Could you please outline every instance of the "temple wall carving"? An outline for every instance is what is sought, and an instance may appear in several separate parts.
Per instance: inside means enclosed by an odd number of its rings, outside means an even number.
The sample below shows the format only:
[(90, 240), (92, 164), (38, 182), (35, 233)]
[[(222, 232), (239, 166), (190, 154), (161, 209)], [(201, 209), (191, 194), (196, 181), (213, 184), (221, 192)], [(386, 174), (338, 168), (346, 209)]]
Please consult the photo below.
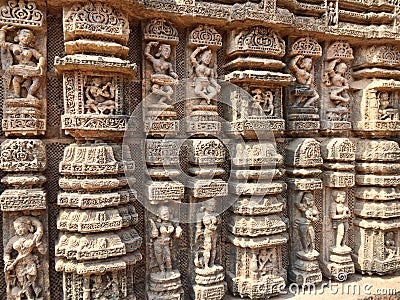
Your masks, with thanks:
[(312, 0), (258, 0), (242, 1), (220, 0), (122, 0), (116, 1), (0, 0), (1, 121), (0, 142), (1, 198), (3, 240), (0, 298), (10, 300), (177, 300), (264, 299), (286, 293), (290, 284), (319, 286), (324, 279), (340, 282), (356, 280), (356, 274), (378, 276), (400, 272), (400, 149), (398, 137), (400, 130), (400, 38), (398, 1)]

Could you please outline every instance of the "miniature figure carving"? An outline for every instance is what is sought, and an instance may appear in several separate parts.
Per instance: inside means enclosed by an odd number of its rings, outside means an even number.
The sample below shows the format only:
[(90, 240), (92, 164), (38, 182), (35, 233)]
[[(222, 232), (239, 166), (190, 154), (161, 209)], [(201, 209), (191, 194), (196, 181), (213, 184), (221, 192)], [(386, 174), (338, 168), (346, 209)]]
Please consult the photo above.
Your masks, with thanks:
[(40, 296), (42, 289), (36, 281), (38, 274), (38, 270), (40, 267), (40, 260), (36, 253), (44, 254), (47, 250), (45, 246), (42, 242), (43, 232), (43, 227), (40, 221), (33, 217), (23, 216), (16, 219), (13, 223), (16, 234), (8, 242), (4, 250), (4, 260), (7, 285), (14, 299), (25, 299), (32, 300), (36, 299)]
[(333, 227), (336, 231), (336, 248), (341, 248), (346, 247), (347, 237), (349, 226), (348, 220), (351, 216), (350, 211), (347, 205), (345, 204), (346, 200), (346, 193), (343, 191), (334, 191), (333, 195), (335, 199), (331, 206), (331, 215)]
[(297, 94), (295, 100), (294, 106), (301, 107), (309, 107), (313, 106), (315, 102), (319, 99), (319, 95), (316, 90), (312, 87), (313, 83), (313, 77), (312, 73), (313, 66), (313, 62), (312, 58), (301, 55), (296, 55), (291, 61), (289, 65), (289, 69), (294, 75), (296, 79), (297, 85)]
[(88, 113), (101, 114), (114, 114), (116, 107), (115, 99), (116, 93), (116, 88), (112, 81), (108, 81), (104, 83), (102, 77), (93, 77), (90, 84), (86, 87), (85, 91), (85, 95), (87, 99), (86, 108)]
[(196, 253), (195, 266), (202, 268), (210, 268), (214, 267), (217, 252), (218, 232), (218, 226), (221, 222), (220, 218), (215, 212), (215, 199), (209, 199), (207, 204), (204, 208), (204, 212), (201, 221), (197, 223), (195, 237), (195, 244), (199, 241), (200, 237), (203, 236), (203, 253), (202, 261), (198, 254), (200, 253)]
[(338, 25), (339, 20), (338, 19), (338, 14), (335, 3), (333, 2), (329, 2), (327, 9), (327, 25), (330, 26), (334, 26)]
[(38, 98), (38, 93), (45, 71), (46, 60), (41, 53), (34, 48), (35, 40), (34, 33), (29, 29), (20, 29), (15, 38), (15, 43), (6, 42), (6, 32), (14, 29), (14, 26), (6, 25), (0, 28), (0, 46), (2, 50), (2, 66), (5, 71), (6, 79), (12, 87), (14, 97), (19, 98), (24, 97), (23, 94), (22, 88), (26, 88), (26, 97), (33, 97)]
[(170, 58), (171, 52), (171, 46), (167, 44), (161, 44), (158, 51), (155, 55), (155, 58), (151, 53), (151, 48), (158, 46), (159, 42), (149, 42), (145, 49), (145, 55), (148, 60), (152, 63), (154, 74), (151, 75), (152, 87), (152, 92), (160, 96), (160, 99), (158, 100), (158, 104), (163, 105), (168, 105), (163, 101), (171, 101), (171, 97), (174, 92), (171, 86), (175, 84), (179, 76), (174, 72), (173, 68), (172, 63), (167, 60)]
[(270, 116), (273, 116), (274, 112), (273, 95), (271, 91), (267, 90), (263, 92), (260, 88), (258, 88), (252, 91), (254, 95), (252, 99), (250, 115), (255, 116), (264, 116), (264, 114), (266, 114)]
[[(190, 57), (192, 65), (194, 69), (195, 78), (194, 79), (195, 94), (200, 97), (206, 100), (207, 104), (210, 104), (212, 99), (220, 92), (221, 86), (217, 82), (217, 76), (216, 65), (213, 61), (213, 55), (212, 50), (208, 49), (208, 46), (201, 46), (194, 50)], [(198, 62), (197, 56), (201, 51), (200, 60)]]
[(272, 92), (268, 90), (264, 92), (264, 111), (267, 115), (272, 116), (274, 115), (274, 97)]
[(335, 103), (339, 107), (346, 107), (346, 105), (350, 99), (349, 93), (348, 95), (349, 85), (347, 79), (345, 78), (345, 74), (348, 68), (347, 64), (339, 59), (336, 59), (329, 62), (327, 67), (325, 84), (331, 87), (330, 92), (330, 100)]
[(396, 254), (396, 245), (394, 237), (394, 232), (390, 231), (385, 234), (385, 253), (386, 259), (393, 259)]
[(263, 115), (263, 111), (261, 105), (264, 101), (261, 88), (260, 90), (258, 87), (257, 89), (253, 90), (254, 95), (252, 99), (250, 116), (251, 115), (254, 116), (261, 116)]
[(262, 249), (260, 252), (258, 259), (259, 263), (259, 271), (261, 276), (268, 275), (272, 275), (273, 269), (271, 266), (272, 265), (274, 260), (275, 260), (274, 254), (274, 250), (272, 249)]
[(103, 279), (103, 276), (99, 275), (94, 275), (94, 281), (92, 291), (93, 295), (93, 299), (98, 300), (118, 300), (119, 298), (119, 291), (117, 279), (116, 281), (111, 274), (105, 275), (106, 279), (104, 283)]
[[(171, 249), (170, 249), (172, 237), (180, 238), (182, 233), (182, 229), (179, 225), (175, 227), (171, 220), (169, 208), (166, 206), (161, 206), (158, 211), (159, 219), (155, 222), (150, 218), (151, 229), (152, 227), (151, 237), (153, 240), (154, 253), (160, 272), (172, 272), (173, 268), (172, 266)], [(174, 231), (175, 233), (173, 237)]]
[(301, 198), (297, 200), (296, 205), (297, 209), (301, 212), (301, 217), (295, 221), (298, 226), (298, 230), (303, 251), (307, 253), (315, 254), (315, 233), (313, 225), (319, 218), (319, 213), (314, 203), (314, 195), (308, 192), (300, 194)]
[(379, 105), (379, 109), (378, 111), (380, 120), (393, 120), (397, 119), (398, 115), (398, 110), (394, 108), (390, 105), (390, 94), (387, 92), (380, 92), (378, 97)]

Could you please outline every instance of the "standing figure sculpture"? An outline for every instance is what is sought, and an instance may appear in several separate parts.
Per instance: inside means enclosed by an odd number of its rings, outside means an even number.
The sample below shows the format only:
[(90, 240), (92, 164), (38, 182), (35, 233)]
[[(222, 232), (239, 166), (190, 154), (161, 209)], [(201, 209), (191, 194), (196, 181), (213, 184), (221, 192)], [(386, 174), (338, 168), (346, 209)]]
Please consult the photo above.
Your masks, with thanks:
[(269, 116), (273, 116), (274, 114), (274, 97), (272, 92), (268, 90), (264, 92), (264, 112)]
[(4, 250), (4, 260), (7, 286), (14, 300), (19, 300), (23, 299), (34, 300), (40, 296), (42, 289), (36, 281), (40, 264), (39, 258), (37, 254), (45, 254), (47, 250), (42, 242), (43, 232), (43, 227), (40, 221), (33, 217), (23, 216), (16, 219), (13, 223), (15, 231), (15, 235), (8, 242)]
[[(217, 77), (216, 64), (212, 62), (213, 58), (213, 54), (211, 50), (206, 46), (201, 46), (194, 50), (190, 57), (192, 65), (194, 69), (195, 78), (194, 79), (194, 91), (196, 95), (206, 100), (207, 104), (210, 104), (212, 99), (220, 92), (221, 86), (217, 82)], [(197, 56), (201, 51), (202, 53), (200, 56), (200, 61), (197, 60)]]
[(289, 70), (292, 72), (296, 79), (296, 95), (294, 106), (299, 107), (311, 107), (319, 99), (319, 95), (316, 90), (312, 87), (313, 83), (313, 77), (312, 73), (313, 65), (313, 61), (311, 57), (306, 57), (303, 55), (296, 55), (291, 61), (289, 65)]
[(14, 26), (6, 25), (0, 28), (0, 46), (2, 50), (2, 67), (5, 71), (5, 77), (8, 82), (8, 86), (12, 86), (14, 97), (19, 98), (23, 97), (22, 94), (22, 88), (25, 88), (27, 93), (26, 97), (36, 97), (45, 74), (46, 59), (35, 49), (34, 50), (35, 38), (34, 33), (28, 29), (20, 29), (17, 34), (14, 40), (17, 43), (6, 42), (6, 31), (14, 29)]
[(339, 22), (338, 13), (336, 6), (336, 4), (332, 1), (328, 3), (327, 10), (327, 25), (330, 26), (337, 26)]
[(173, 69), (172, 63), (167, 60), (170, 58), (171, 52), (171, 46), (168, 44), (161, 44), (159, 47), (159, 51), (155, 54), (155, 58), (151, 53), (151, 48), (158, 46), (159, 43), (154, 41), (147, 44), (145, 50), (145, 56), (152, 64), (153, 70), (154, 72), (151, 76), (151, 80), (153, 84), (151, 89), (153, 93), (160, 96), (158, 103), (160, 105), (169, 105), (163, 101), (167, 100), (171, 101), (171, 97), (174, 92), (172, 85), (176, 84), (178, 76)]
[(347, 64), (339, 59), (334, 59), (328, 63), (326, 73), (325, 80), (325, 84), (330, 87), (331, 87), (330, 92), (330, 100), (334, 103), (339, 107), (345, 107), (349, 101), (350, 97), (348, 93), (349, 87), (348, 81), (345, 77), (345, 74), (348, 68)]
[(346, 247), (347, 237), (349, 226), (348, 220), (350, 216), (350, 211), (347, 205), (345, 204), (346, 200), (346, 193), (343, 191), (336, 191), (332, 193), (335, 198), (335, 202), (331, 203), (331, 215), (333, 227), (336, 231), (336, 248), (341, 248)]
[(250, 115), (253, 116), (263, 116), (264, 114), (263, 110), (261, 105), (262, 105), (264, 101), (261, 89), (258, 88), (252, 91), (253, 95), (254, 93), (251, 103), (251, 110)]
[(221, 221), (218, 215), (215, 211), (215, 199), (210, 199), (207, 204), (204, 208), (204, 212), (202, 215), (201, 221), (197, 223), (195, 237), (195, 243), (198, 243), (201, 236), (203, 236), (202, 255), (202, 260), (200, 257), (200, 253), (196, 253), (195, 264), (197, 267), (204, 268), (208, 269), (214, 267), (217, 253), (218, 231), (218, 226), (221, 222)]
[(315, 252), (315, 233), (313, 225), (319, 218), (319, 213), (314, 203), (314, 196), (309, 192), (303, 192), (298, 198), (295, 204), (297, 208), (301, 213), (301, 217), (296, 220), (298, 226), (298, 230), (303, 251), (306, 253), (311, 253)]
[(393, 231), (390, 231), (385, 233), (385, 259), (393, 259), (396, 255), (397, 249)]
[(168, 272), (172, 272), (173, 268), (172, 264), (171, 251), (171, 240), (173, 237), (180, 238), (182, 234), (182, 229), (179, 225), (175, 226), (171, 221), (170, 212), (168, 206), (161, 206), (158, 211), (159, 218), (156, 222), (150, 218), (150, 224), (152, 229), (151, 234), (153, 245), (154, 253), (159, 269), (159, 271), (163, 273)]

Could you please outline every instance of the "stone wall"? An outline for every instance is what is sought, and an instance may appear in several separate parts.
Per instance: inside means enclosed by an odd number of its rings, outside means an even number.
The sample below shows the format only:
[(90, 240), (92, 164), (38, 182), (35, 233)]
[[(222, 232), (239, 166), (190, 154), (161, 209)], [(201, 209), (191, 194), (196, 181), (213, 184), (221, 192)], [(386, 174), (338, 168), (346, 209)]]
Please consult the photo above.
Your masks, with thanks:
[(0, 281), (0, 298), (5, 299), (164, 299), (221, 299), (225, 295), (262, 299), (282, 293), (290, 281), (301, 285), (321, 283), (323, 277), (342, 282), (352, 278), (354, 273), (382, 275), (394, 273), (400, 269), (399, 146), (397, 137), (400, 131), (400, 54), (398, 21), (400, 5), (397, 1), (312, 0), (212, 1), (183, 0), (101, 1), (11, 1), (0, 1), (1, 93), (2, 122), (0, 155), (3, 240)]

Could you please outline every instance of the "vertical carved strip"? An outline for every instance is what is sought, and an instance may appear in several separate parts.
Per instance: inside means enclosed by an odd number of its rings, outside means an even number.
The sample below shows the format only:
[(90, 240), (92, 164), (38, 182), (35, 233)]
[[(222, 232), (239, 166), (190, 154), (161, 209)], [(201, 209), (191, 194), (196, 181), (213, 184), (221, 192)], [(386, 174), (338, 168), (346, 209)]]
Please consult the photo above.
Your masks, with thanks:
[(348, 236), (351, 219), (353, 214), (349, 207), (349, 189), (353, 187), (355, 183), (354, 167), (355, 153), (355, 145), (349, 140), (345, 138), (335, 138), (324, 141), (321, 145), (322, 155), (324, 161), (324, 171), (323, 178), (324, 182), (323, 203), (323, 213), (322, 232), (324, 233), (321, 242), (321, 268), (325, 276), (329, 278), (335, 278), (336, 280), (343, 281), (347, 279), (349, 274), (355, 273), (354, 264), (351, 257), (352, 250), (349, 246), (349, 241)]
[[(60, 210), (57, 227), (60, 232), (60, 238), (56, 247), (56, 270), (63, 273), (64, 281), (64, 300), (115, 299), (135, 299), (133, 280), (133, 267), (142, 257), (138, 249), (141, 245), (142, 240), (133, 227), (139, 220), (133, 204), (136, 199), (135, 191), (129, 189), (127, 181), (134, 179), (124, 177), (124, 167), (134, 169), (134, 164), (125, 148), (119, 144), (126, 129), (128, 117), (123, 110), (124, 80), (135, 75), (136, 65), (124, 60), (129, 50), (126, 46), (129, 35), (129, 20), (119, 11), (104, 3), (92, 3), (65, 5), (64, 10), (64, 32), (66, 57), (55, 59), (57, 73), (63, 74), (65, 111), (62, 117), (62, 128), (78, 141), (66, 147), (59, 169), (63, 176), (58, 183), (64, 191), (59, 194), (58, 203)], [(124, 162), (121, 160), (124, 151)]]
[(288, 69), (297, 81), (288, 89), (288, 104), (286, 112), (287, 122), (288, 129), (292, 135), (317, 133), (320, 127), (319, 120), (319, 108), (320, 96), (316, 87), (314, 84), (315, 76), (314, 64), (316, 59), (322, 56), (322, 48), (315, 39), (308, 37), (298, 39), (294, 42), (289, 53), (290, 60), (288, 64)]
[(167, 133), (169, 136), (176, 135), (179, 130), (176, 110), (174, 106), (176, 100), (175, 87), (178, 82), (178, 76), (175, 71), (175, 49), (178, 42), (178, 32), (170, 23), (163, 20), (156, 19), (149, 22), (144, 28), (144, 51), (143, 74), (145, 90), (142, 104), (143, 104), (145, 131), (148, 136), (165, 136)]
[(400, 212), (398, 208), (398, 187), (400, 184), (400, 178), (398, 174), (399, 167), (398, 163), (400, 156), (400, 148), (397, 142), (388, 140), (368, 140), (362, 139), (357, 143), (356, 162), (356, 198), (354, 212), (356, 216), (354, 223), (355, 246), (354, 253), (355, 268), (363, 273), (376, 273), (381, 274), (390, 273), (399, 269), (400, 259), (399, 247), (400, 221)]
[(316, 191), (322, 189), (322, 181), (317, 176), (322, 172), (319, 168), (322, 164), (320, 145), (316, 140), (308, 138), (295, 139), (288, 147), (286, 158), (287, 171), (289, 176), (288, 181), (288, 203), (290, 223), (290, 238), (291, 244), (289, 274), (289, 279), (294, 282), (300, 285), (315, 284), (322, 281), (322, 275), (318, 261), (319, 253), (316, 248), (315, 226), (320, 217), (321, 212), (318, 211), (315, 203)]
[(44, 171), (47, 165), (45, 144), (41, 141), (29, 139), (9, 139), (1, 144), (1, 160), (0, 165), (3, 170), (10, 173), (1, 180), (9, 187), (0, 195), (1, 207), (3, 214), (3, 236), (5, 275), (7, 286), (7, 299), (14, 299), (19, 295), (32, 299), (36, 298), (49, 299), (48, 254), (47, 207), (46, 194), (42, 187), (46, 179), (40, 172)]
[[(230, 60), (225, 66), (230, 72), (224, 78), (244, 89), (236, 88), (231, 92), (226, 113), (227, 124), (226, 133), (233, 138), (232, 160), (233, 164), (232, 181), (230, 192), (232, 198), (238, 198), (231, 208), (228, 223), (227, 279), (229, 289), (234, 295), (256, 299), (266, 298), (278, 294), (284, 289), (287, 275), (282, 262), (282, 247), (287, 241), (286, 224), (281, 215), (286, 203), (281, 194), (286, 190), (286, 184), (281, 181), (283, 157), (277, 153), (274, 136), (281, 134), (285, 128), (282, 110), (282, 88), (293, 81), (293, 76), (279, 72), (286, 66), (279, 60), (285, 55), (285, 43), (277, 33), (266, 27), (257, 26), (233, 31), (228, 36), (227, 54)], [(247, 71), (239, 71), (245, 67)]]
[[(3, 214), (3, 236), (5, 276), (7, 287), (7, 299), (50, 299), (49, 288), (49, 278), (48, 227), (46, 194), (42, 186), (46, 182), (46, 178), (41, 174), (46, 168), (47, 164), (45, 144), (40, 140), (25, 138), (44, 134), (46, 129), (46, 112), (47, 106), (45, 81), (46, 71), (46, 31), (45, 8), (36, 6), (35, 2), (21, 2), (9, 1), (0, 8), (2, 14), (0, 34), (1, 60), (2, 64), (4, 89), (4, 96), (2, 128), (7, 138), (1, 145), (0, 168), (8, 174), (1, 180), (7, 187), (0, 197), (1, 207)], [(24, 139), (10, 139), (15, 136), (24, 137)]]
[(321, 100), (321, 129), (327, 134), (339, 134), (351, 129), (351, 124), (349, 120), (349, 109), (351, 102), (351, 97), (349, 83), (348, 81), (350, 77), (348, 71), (350, 62), (353, 60), (353, 50), (347, 42), (337, 41), (326, 47), (323, 66)]
[(221, 124), (218, 118), (217, 105), (218, 97), (221, 87), (217, 81), (217, 61), (216, 52), (222, 45), (222, 37), (213, 27), (200, 25), (191, 32), (189, 37), (188, 66), (191, 75), (188, 82), (185, 105), (187, 125), (187, 132), (194, 135), (193, 139), (188, 140), (188, 157), (191, 167), (189, 171), (193, 176), (189, 180), (189, 201), (191, 205), (190, 215), (192, 222), (189, 235), (192, 252), (190, 256), (190, 280), (192, 284), (191, 293), (194, 298), (199, 300), (212, 299), (222, 299), (226, 290), (226, 284), (224, 280), (224, 271), (221, 261), (221, 218), (218, 213), (221, 205), (219, 198), (227, 195), (227, 183), (219, 178), (225, 173), (221, 166), (225, 162), (226, 152), (225, 148), (220, 140), (214, 138), (206, 139), (200, 137), (211, 135), (219, 135), (221, 128)]
[(147, 262), (148, 277), (146, 281), (147, 299), (173, 299), (178, 300), (183, 299), (183, 291), (180, 272), (178, 268), (178, 244), (182, 234), (182, 229), (179, 224), (179, 209), (175, 209), (177, 204), (181, 203), (184, 197), (184, 185), (174, 180), (179, 174), (178, 170), (180, 145), (178, 140), (159, 138), (167, 136), (171, 139), (177, 135), (179, 127), (175, 105), (176, 101), (175, 87), (178, 82), (178, 76), (175, 71), (175, 48), (178, 41), (178, 32), (170, 23), (164, 20), (154, 19), (144, 26), (144, 62), (143, 75), (144, 79), (143, 108), (146, 139), (146, 162), (148, 169), (149, 180), (146, 185), (146, 193), (148, 206), (146, 211), (147, 241)]

